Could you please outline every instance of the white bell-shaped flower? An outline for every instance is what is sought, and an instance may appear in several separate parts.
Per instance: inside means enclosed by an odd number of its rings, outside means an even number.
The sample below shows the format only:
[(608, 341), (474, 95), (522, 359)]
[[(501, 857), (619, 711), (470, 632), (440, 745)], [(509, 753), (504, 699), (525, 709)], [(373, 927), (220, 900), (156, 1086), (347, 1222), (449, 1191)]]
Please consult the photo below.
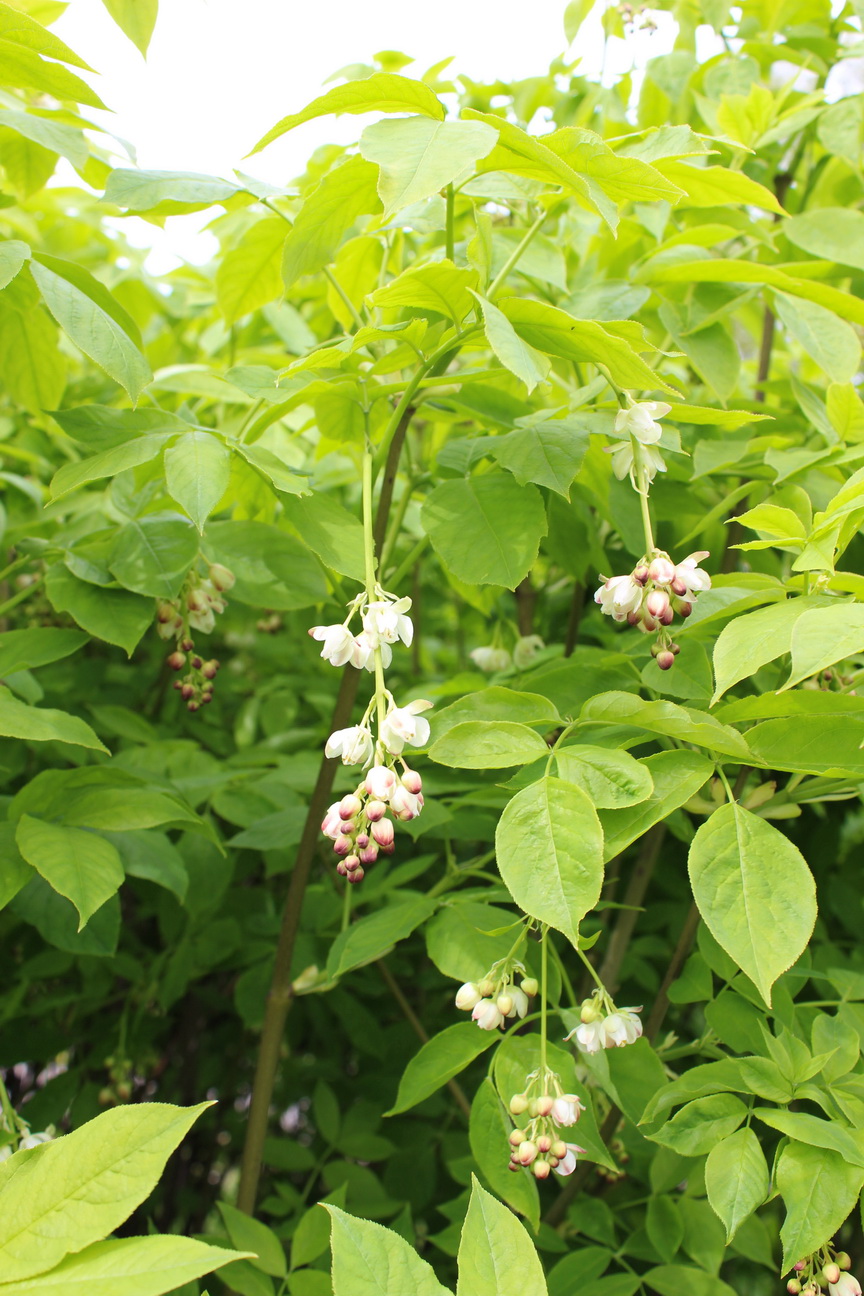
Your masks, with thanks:
[(632, 436), (643, 445), (653, 445), (661, 439), (662, 429), (657, 420), (670, 412), (671, 406), (664, 402), (651, 401), (634, 403), (627, 408), (619, 410), (615, 422), (615, 433)]
[(371, 732), (363, 726), (358, 725), (336, 731), (330, 735), (325, 746), (325, 756), (332, 758), (340, 755), (344, 765), (364, 765), (371, 761), (374, 753), (374, 744)]
[(401, 753), (406, 743), (416, 747), (422, 747), (427, 743), (430, 735), (430, 724), (420, 713), (431, 708), (433, 704), (427, 700), (418, 699), (401, 708), (391, 706), (381, 725), (380, 739), (391, 754), (397, 755)]

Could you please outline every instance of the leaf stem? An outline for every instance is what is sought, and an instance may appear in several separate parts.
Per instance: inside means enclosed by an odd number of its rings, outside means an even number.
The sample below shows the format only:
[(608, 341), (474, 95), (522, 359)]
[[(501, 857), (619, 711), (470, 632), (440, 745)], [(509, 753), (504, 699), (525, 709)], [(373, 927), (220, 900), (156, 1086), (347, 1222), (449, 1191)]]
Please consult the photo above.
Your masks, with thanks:
[(544, 210), (529, 228), (520, 242), (506, 261), (490, 285), (486, 293), (487, 299), (491, 301), (506, 279), (508, 275), (518, 262), (522, 255), (542, 226), (546, 219), (548, 213)]
[(540, 1031), (540, 1068), (542, 1079), (543, 1093), (544, 1097), (548, 1091), (547, 1068), (547, 1015), (548, 1009), (547, 1000), (548, 964), (548, 926), (544, 926), (541, 936), (541, 1004)]
[(455, 205), (455, 192), (452, 182), (446, 187), (445, 252), (446, 258), (451, 261), (455, 260), (454, 250), (455, 246), (454, 231)]

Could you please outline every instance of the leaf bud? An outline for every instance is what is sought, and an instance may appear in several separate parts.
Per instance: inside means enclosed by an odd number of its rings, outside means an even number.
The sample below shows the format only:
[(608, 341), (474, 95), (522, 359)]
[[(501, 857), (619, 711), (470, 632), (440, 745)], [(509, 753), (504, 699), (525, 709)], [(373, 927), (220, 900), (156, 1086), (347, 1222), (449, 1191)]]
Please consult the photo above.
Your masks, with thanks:
[(517, 1116), (525, 1112), (529, 1106), (529, 1101), (527, 1097), (523, 1092), (512, 1096), (509, 1103), (509, 1109), (512, 1115)]
[(548, 1162), (544, 1160), (536, 1160), (531, 1168), (535, 1178), (542, 1180), (548, 1178), (551, 1168)]
[(539, 982), (534, 978), (526, 978), (521, 981), (521, 989), (530, 997), (535, 997), (539, 990)]

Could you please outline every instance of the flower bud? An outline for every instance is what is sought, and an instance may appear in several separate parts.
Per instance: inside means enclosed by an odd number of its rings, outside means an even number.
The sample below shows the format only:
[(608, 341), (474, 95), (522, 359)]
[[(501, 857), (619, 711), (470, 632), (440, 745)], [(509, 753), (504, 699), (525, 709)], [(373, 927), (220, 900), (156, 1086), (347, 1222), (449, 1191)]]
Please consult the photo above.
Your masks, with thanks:
[(476, 984), (470, 982), (462, 985), (457, 992), (455, 999), (455, 1006), (462, 1011), (472, 1011), (475, 1006), (480, 1000), (482, 996)]
[(215, 658), (204, 663), (202, 669), (202, 673), (206, 679), (211, 680), (215, 678), (219, 668), (219, 662)]
[(341, 856), (346, 856), (351, 852), (353, 844), (351, 838), (344, 834), (339, 834), (334, 841), (334, 849), (335, 853)]
[(365, 833), (358, 833), (355, 838), (355, 844), (358, 849), (365, 849), (370, 844), (370, 837)]
[(538, 1116), (546, 1116), (550, 1114), (553, 1108), (554, 1100), (550, 1095), (545, 1095), (536, 1099), (536, 1112)]
[(201, 590), (195, 589), (188, 594), (186, 602), (189, 610), (195, 612), (203, 612), (207, 610), (209, 606), (209, 600), (205, 592)]
[(475, 1006), (472, 1012), (472, 1019), (476, 1022), (480, 1029), (487, 1030), (494, 1030), (502, 1024), (503, 1019), (495, 1004), (490, 1000), (482, 998)]
[(230, 590), (235, 585), (235, 577), (233, 572), (222, 564), (214, 563), (209, 568), (209, 579), (217, 590), (221, 592)]
[(508, 1164), (508, 1170), (512, 1172), (517, 1172), (521, 1170), (519, 1162), (511, 1157), (511, 1158)]
[(639, 584), (644, 586), (648, 579), (648, 567), (643, 563), (638, 566), (632, 573), (632, 579)]
[(361, 863), (359, 858), (356, 854), (352, 853), (345, 857), (343, 861), (345, 867), (349, 874), (359, 868)]
[(347, 881), (353, 884), (356, 884), (362, 881), (365, 875), (362, 867), (359, 867), (348, 873)]
[(348, 794), (342, 798), (339, 804), (339, 814), (342, 819), (346, 820), (351, 819), (360, 813), (362, 806), (360, 798), (353, 794)]
[(521, 989), (530, 997), (536, 996), (539, 990), (539, 982), (534, 978), (526, 978), (521, 980)]
[(602, 1010), (596, 998), (592, 997), (583, 1001), (580, 1010), (580, 1018), (583, 1023), (591, 1023), (596, 1021), (603, 1015)]
[(415, 795), (419, 794), (422, 790), (422, 780), (420, 774), (413, 770), (406, 769), (401, 778), (402, 785), (410, 792)]
[(199, 704), (196, 700), (191, 700), (187, 702), (187, 710), (191, 712), (196, 712), (199, 708)]
[(183, 669), (186, 664), (186, 658), (184, 653), (176, 651), (168, 656), (167, 663), (170, 668), (175, 671)]
[(691, 614), (692, 610), (692, 603), (686, 600), (680, 600), (676, 599), (674, 605), (674, 610), (684, 619), (688, 618)]
[(822, 1274), (826, 1282), (832, 1284), (838, 1282), (840, 1277), (840, 1269), (838, 1264), (833, 1262), (825, 1265), (822, 1270)]
[(192, 658), (191, 662), (191, 666), (196, 670), (200, 670), (203, 665), (203, 659), (197, 655)]
[(802, 1290), (800, 1282), (796, 1279), (790, 1279), (787, 1283), (786, 1289), (790, 1296), (799, 1296)]
[(539, 1180), (547, 1179), (551, 1171), (551, 1168), (548, 1162), (544, 1160), (536, 1160), (532, 1167), (532, 1172), (535, 1178)]
[(806, 1261), (802, 1260), (795, 1263), (793, 1267), (795, 1272), (802, 1272), (806, 1267)]
[(379, 800), (370, 800), (366, 806), (366, 818), (372, 823), (381, 820), (386, 813), (387, 807), (385, 803)]
[(511, 1145), (518, 1148), (519, 1145), (526, 1140), (526, 1134), (524, 1130), (516, 1128), (509, 1134), (509, 1141)]
[(646, 608), (651, 616), (659, 618), (663, 616), (669, 607), (669, 596), (664, 591), (655, 589), (648, 594), (645, 603)]
[(489, 998), (494, 993), (495, 987), (494, 983), (488, 977), (478, 983), (478, 988), (483, 996)]
[(536, 1141), (538, 1150), (540, 1153), (545, 1154), (550, 1152), (552, 1144), (552, 1139), (547, 1135), (541, 1135)]
[(519, 1160), (522, 1165), (528, 1165), (537, 1157), (537, 1148), (534, 1142), (530, 1140), (526, 1140), (519, 1144), (517, 1151), (517, 1155)]
[(179, 645), (180, 649), (185, 652), (191, 652), (194, 648), (194, 643), (188, 636), (182, 640)]
[(669, 585), (676, 575), (675, 567), (667, 557), (656, 557), (650, 564), (648, 568), (648, 578), (657, 584), (662, 585)]
[(180, 684), (181, 697), (187, 701), (195, 695), (195, 688), (193, 684), (190, 683)]
[(380, 846), (385, 847), (391, 845), (394, 840), (394, 827), (392, 821), (386, 818), (382, 818), (371, 825), (371, 834), (374, 839)]
[[(664, 626), (671, 625), (674, 620), (675, 611), (671, 605), (658, 617), (659, 622)], [(689, 611), (688, 613), (682, 613), (682, 615), (689, 615)], [(689, 609), (689, 603), (687, 606)]]
[(676, 578), (672, 581), (670, 586), (672, 593), (680, 597), (685, 596), (688, 591), (687, 582), (676, 576)]
[(518, 1094), (511, 1097), (509, 1104), (509, 1109), (512, 1115), (517, 1116), (522, 1114), (528, 1109), (529, 1101), (525, 1094)]
[(365, 782), (366, 788), (370, 795), (380, 801), (387, 801), (396, 783), (396, 776), (393, 770), (385, 766), (378, 765), (373, 767), (368, 771)]
[(376, 843), (372, 843), (367, 846), (359, 850), (359, 854), (362, 864), (368, 864), (373, 863), (378, 859), (379, 849)]
[(160, 602), (157, 606), (157, 621), (165, 625), (174, 620), (176, 613), (176, 609), (173, 604), (166, 602)]
[(848, 1271), (851, 1267), (851, 1259), (849, 1255), (845, 1252), (838, 1252), (835, 1257), (835, 1260), (837, 1264), (842, 1271)]
[(566, 1155), (567, 1150), (567, 1146), (565, 1142), (561, 1140), (557, 1140), (552, 1143), (551, 1150), (552, 1156), (560, 1160), (562, 1158)]
[(513, 1008), (513, 1000), (511, 996), (505, 993), (498, 996), (496, 1003), (498, 1009), (502, 1016), (507, 1017), (511, 1012)]
[(336, 865), (336, 869), (337, 873), (344, 877), (348, 875), (348, 871), (343, 860), (340, 859)]
[(668, 670), (674, 665), (675, 657), (671, 651), (663, 650), (657, 654), (656, 662), (659, 668), (664, 671)]

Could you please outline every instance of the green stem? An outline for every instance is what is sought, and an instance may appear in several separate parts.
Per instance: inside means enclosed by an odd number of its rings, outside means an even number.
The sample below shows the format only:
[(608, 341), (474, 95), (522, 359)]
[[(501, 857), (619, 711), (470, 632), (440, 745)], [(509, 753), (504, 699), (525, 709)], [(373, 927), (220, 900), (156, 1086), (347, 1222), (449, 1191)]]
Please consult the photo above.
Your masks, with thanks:
[(0, 605), (0, 617), (30, 596), (39, 586), (42, 582), (44, 578), (42, 573), (35, 578), (31, 584)]
[(505, 281), (510, 272), (515, 266), (530, 243), (539, 231), (546, 219), (548, 213), (544, 210), (526, 232), (522, 239), (490, 285), (487, 291), (487, 299), (492, 300), (495, 294)]
[(454, 233), (455, 205), (455, 193), (452, 183), (447, 186), (446, 193), (445, 247), (445, 256), (451, 261), (455, 260), (454, 250), (455, 246)]
[(540, 1065), (542, 1089), (543, 1095), (547, 1095), (547, 1010), (548, 950), (548, 927), (544, 927), (541, 937), (541, 992), (540, 1043)]
[(638, 483), (637, 492), (639, 496), (643, 528), (646, 547), (646, 556), (651, 555), (655, 549), (655, 544), (648, 500), (649, 489), (641, 459), (641, 448), (635, 437), (630, 436), (635, 460), (638, 467)]
[(387, 587), (397, 587), (406, 573), (412, 568), (429, 544), (429, 537), (425, 535), (419, 539), (393, 573), (387, 576)]
[(362, 315), (354, 305), (347, 293), (341, 285), (332, 271), (329, 267), (325, 266), (323, 273), (347, 309), (359, 329), (365, 327), (365, 321)]
[[(373, 458), (371, 447), (367, 444), (363, 459), (363, 520), (366, 598), (368, 603), (376, 601), (377, 572), (376, 568), (372, 498), (373, 484), (372, 480)], [(378, 737), (380, 743), (382, 726), (386, 712), (386, 692), (382, 650), (379, 642), (374, 651), (375, 681), (375, 702), (377, 715)]]
[(598, 988), (605, 994), (605, 987), (593, 965), (582, 950), (577, 943), (575, 947), (577, 954), (587, 969)]
[(343, 932), (349, 927), (350, 919), (353, 887), (346, 880), (343, 896), (343, 902), (341, 926), (340, 930)]
[(10, 1133), (20, 1138), (20, 1133), (21, 1125), (10, 1099), (1, 1074), (0, 1077), (0, 1108)]

